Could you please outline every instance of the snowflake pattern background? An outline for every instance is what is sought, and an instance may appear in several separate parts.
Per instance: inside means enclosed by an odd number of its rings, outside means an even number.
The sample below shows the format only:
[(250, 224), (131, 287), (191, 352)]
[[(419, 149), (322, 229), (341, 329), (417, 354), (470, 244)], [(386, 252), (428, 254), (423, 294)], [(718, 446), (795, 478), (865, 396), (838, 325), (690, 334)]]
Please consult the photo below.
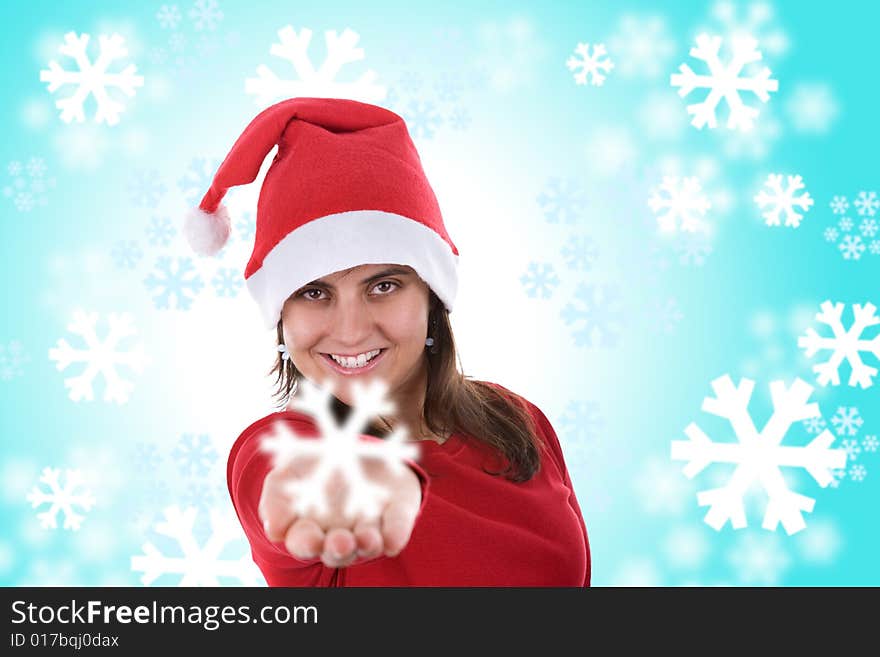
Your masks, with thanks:
[[(880, 584), (880, 535), (868, 519), (879, 495), (876, 323), (852, 332), (855, 308), (880, 307), (880, 186), (874, 162), (880, 147), (868, 64), (852, 57), (851, 43), (873, 43), (880, 7), (823, 11), (819, 2), (710, 0), (695, 4), (531, 3), (522, 8), (458, 6), (440, 18), (415, 6), (402, 30), (392, 3), (343, 2), (298, 18), (279, 0), (264, 2), (266, 22), (239, 0), (155, 1), (114, 7), (75, 1), (52, 13), (10, 5), (4, 27), (8, 51), (22, 54), (4, 84), (3, 230), (8, 308), (0, 340), (0, 403), (5, 435), (21, 437), (4, 445), (0, 513), (8, 534), (0, 548), (0, 580), (5, 584), (262, 585), (230, 506), (225, 481), (226, 454), (242, 429), (274, 409), (266, 373), (279, 353), (273, 337), (263, 330), (242, 276), (255, 239), (257, 198), (271, 155), (252, 184), (229, 191), (232, 237), (217, 257), (199, 258), (189, 250), (180, 227), (249, 118), (267, 104), (291, 95), (342, 96), (385, 105), (404, 117), (461, 255), (461, 286), (452, 319), (463, 369), (475, 378), (496, 381), (534, 401), (550, 419), (560, 439), (590, 537), (596, 585), (805, 585)], [(815, 500), (800, 529), (787, 513), (773, 532), (762, 527), (768, 492), (758, 487), (742, 494), (747, 526), (711, 528), (696, 496), (735, 483), (733, 463), (713, 463), (689, 480), (669, 450), (692, 420), (715, 442), (737, 442), (729, 422), (699, 411), (699, 402), (722, 372), (756, 381), (750, 413), (759, 429), (772, 414), (769, 383), (805, 381), (821, 414), (793, 422), (780, 446), (803, 448), (824, 434), (846, 459), (831, 465), (825, 487), (801, 467), (782, 466), (774, 488)], [(69, 472), (80, 472), (84, 504), (71, 504), (76, 523), (51, 506), (47, 467), (63, 492)], [(779, 313), (774, 331), (757, 343), (748, 323), (763, 308)]]

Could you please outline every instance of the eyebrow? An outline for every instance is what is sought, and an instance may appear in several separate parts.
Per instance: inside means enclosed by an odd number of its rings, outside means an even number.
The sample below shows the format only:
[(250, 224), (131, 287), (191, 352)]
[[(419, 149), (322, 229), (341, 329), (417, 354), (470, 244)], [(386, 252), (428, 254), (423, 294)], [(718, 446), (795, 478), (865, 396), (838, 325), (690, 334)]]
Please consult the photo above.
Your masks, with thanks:
[[(393, 275), (407, 275), (411, 273), (408, 269), (397, 267), (391, 267), (368, 277), (362, 280), (360, 284), (364, 285), (380, 278)], [(330, 284), (320, 280), (316, 280), (306, 284), (304, 287), (312, 286), (317, 287), (321, 287), (331, 289), (334, 287)]]

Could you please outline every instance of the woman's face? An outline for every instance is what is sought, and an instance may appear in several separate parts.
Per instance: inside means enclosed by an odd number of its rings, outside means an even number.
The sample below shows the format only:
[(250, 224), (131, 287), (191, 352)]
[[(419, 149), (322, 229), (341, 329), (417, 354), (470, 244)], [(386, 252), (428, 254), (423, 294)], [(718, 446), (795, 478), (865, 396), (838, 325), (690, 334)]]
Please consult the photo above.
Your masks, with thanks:
[(363, 265), (334, 273), (307, 284), (288, 298), (281, 311), (284, 339), (294, 365), (308, 379), (319, 384), (331, 381), (334, 385), (334, 394), (343, 402), (352, 405), (351, 381), (364, 382), (380, 377), (388, 386), (391, 399), (404, 403), (423, 393), (426, 370), (425, 344), (429, 307), (429, 288), (409, 266), (390, 265)]

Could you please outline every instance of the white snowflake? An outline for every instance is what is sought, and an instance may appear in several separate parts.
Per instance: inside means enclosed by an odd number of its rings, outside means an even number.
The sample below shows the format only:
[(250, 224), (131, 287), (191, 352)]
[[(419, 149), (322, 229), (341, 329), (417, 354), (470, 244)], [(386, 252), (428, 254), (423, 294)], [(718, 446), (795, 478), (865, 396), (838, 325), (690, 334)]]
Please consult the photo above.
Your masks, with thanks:
[(573, 75), (577, 85), (587, 85), (589, 75), (589, 83), (594, 86), (602, 86), (606, 78), (605, 74), (614, 68), (613, 62), (608, 58), (605, 44), (594, 44), (592, 48), (592, 54), (590, 54), (590, 43), (578, 43), (574, 51), (579, 57), (573, 55), (568, 58), (566, 65), (570, 71), (579, 71)]
[(219, 10), (217, 0), (196, 0), (193, 7), (189, 12), (189, 17), (193, 20), (196, 31), (216, 29), (217, 23), (223, 19), (223, 12)]
[(47, 486), (47, 491), (35, 486), (26, 498), (34, 509), (46, 503), (51, 505), (49, 509), (37, 514), (43, 528), (52, 529), (57, 528), (57, 516), (59, 511), (64, 514), (63, 529), (79, 530), (85, 516), (76, 512), (74, 507), (78, 507), (85, 511), (89, 511), (95, 503), (95, 499), (87, 489), (80, 489), (84, 482), (79, 470), (65, 470), (65, 484), (61, 485), (61, 474), (59, 469), (45, 467), (42, 472), (39, 481)]
[(697, 75), (686, 63), (679, 66), (680, 73), (671, 75), (671, 85), (679, 88), (679, 95), (683, 98), (696, 88), (706, 88), (710, 90), (704, 102), (688, 105), (688, 113), (693, 115), (692, 124), (700, 130), (707, 123), (711, 129), (717, 126), (715, 110), (722, 97), (727, 101), (729, 112), (727, 127), (731, 129), (751, 130), (759, 111), (744, 104), (739, 91), (751, 91), (765, 104), (769, 99), (769, 92), (778, 90), (778, 81), (770, 79), (770, 69), (765, 67), (754, 77), (740, 77), (743, 67), (762, 58), (755, 39), (741, 36), (733, 39), (733, 57), (726, 67), (718, 58), (723, 38), (700, 34), (696, 40), (697, 46), (690, 50), (690, 56), (705, 61), (709, 69), (710, 75)]
[(865, 329), (880, 324), (880, 319), (875, 315), (876, 307), (870, 303), (863, 305), (853, 303), (853, 322), (849, 329), (845, 328), (841, 319), (845, 304), (826, 301), (821, 304), (821, 311), (815, 315), (817, 321), (830, 327), (833, 337), (822, 337), (812, 328), (808, 328), (805, 334), (798, 339), (798, 346), (804, 350), (807, 357), (811, 358), (820, 350), (832, 350), (830, 358), (825, 362), (814, 365), (812, 369), (817, 375), (819, 385), (826, 386), (830, 383), (835, 386), (840, 385), (839, 368), (845, 358), (851, 367), (849, 385), (867, 388), (873, 384), (873, 378), (877, 373), (877, 368), (866, 365), (862, 360), (861, 354), (873, 353), (876, 358), (880, 359), (880, 334), (870, 339), (864, 336)]
[(108, 314), (109, 331), (103, 341), (98, 338), (96, 331), (98, 313), (88, 313), (78, 310), (73, 313), (73, 320), (67, 327), (69, 331), (82, 337), (85, 343), (85, 349), (73, 349), (64, 338), (58, 340), (57, 347), (49, 349), (49, 359), (55, 361), (57, 370), (62, 371), (75, 362), (85, 363), (86, 367), (81, 375), (65, 379), (65, 387), (69, 388), (69, 398), (77, 402), (84, 399), (90, 402), (93, 398), (92, 383), (99, 373), (104, 376), (105, 384), (104, 401), (122, 404), (128, 400), (133, 384), (121, 378), (116, 370), (116, 365), (126, 365), (137, 373), (142, 371), (146, 361), (142, 343), (127, 352), (118, 350), (120, 342), (136, 333), (130, 315), (112, 313)]
[(838, 246), (844, 259), (849, 260), (859, 260), (866, 247), (860, 236), (845, 235)]
[(845, 196), (835, 195), (832, 200), (829, 204), (834, 214), (845, 214), (847, 209), (849, 208), (849, 204)]
[[(675, 231), (677, 226), (687, 232), (695, 232), (704, 228), (702, 219), (711, 206), (709, 199), (702, 192), (699, 180), (694, 177), (686, 177), (681, 179), (671, 176), (664, 176), (659, 188), (653, 190), (648, 202), (650, 208), (656, 214), (659, 226), (664, 231)], [(661, 196), (661, 192), (666, 192), (666, 197)]]
[(853, 481), (860, 482), (864, 480), (866, 476), (867, 472), (866, 467), (861, 464), (856, 464), (851, 467), (849, 471), (850, 479)]
[(830, 420), (836, 429), (838, 435), (848, 435), (852, 436), (856, 435), (863, 422), (856, 407), (844, 407), (842, 406), (837, 409), (835, 416)]
[(388, 493), (385, 489), (370, 482), (363, 472), (362, 459), (379, 459), (395, 472), (401, 472), (406, 466), (404, 460), (416, 460), (419, 450), (415, 443), (406, 441), (408, 429), (400, 424), (383, 441), (363, 441), (360, 432), (369, 424), (370, 418), (395, 412), (393, 404), (386, 399), (387, 383), (377, 378), (364, 386), (356, 381), (351, 384), (354, 401), (350, 415), (342, 425), (338, 425), (332, 414), (330, 400), (334, 389), (331, 382), (319, 387), (304, 379), (302, 393), (293, 399), (293, 407), (313, 417), (320, 431), (320, 439), (300, 438), (285, 423), (275, 423), (273, 435), (262, 439), (261, 449), (272, 454), (274, 467), (282, 467), (296, 458), (304, 456), (318, 456), (319, 460), (314, 472), (305, 481), (290, 481), (287, 486), (297, 513), (301, 515), (314, 509), (320, 514), (327, 513), (326, 486), (332, 476), (338, 471), (344, 478), (348, 489), (344, 514), (352, 518), (360, 514), (370, 518), (378, 517)]
[(838, 221), (838, 226), (842, 232), (848, 232), (852, 230), (853, 225), (853, 221), (848, 217), (843, 217)]
[(856, 460), (861, 452), (861, 447), (856, 439), (846, 439), (842, 441), (842, 447), (847, 454), (847, 458), (849, 462)]
[(810, 417), (803, 421), (804, 429), (810, 434), (818, 434), (825, 430), (827, 426), (826, 421), (820, 415), (815, 417)]
[(800, 175), (787, 175), (787, 186), (783, 189), (782, 174), (769, 174), (765, 183), (765, 187), (770, 190), (770, 193), (762, 189), (753, 199), (761, 209), (770, 204), (771, 208), (762, 214), (768, 226), (779, 226), (781, 213), (785, 212), (785, 221), (784, 225), (796, 228), (800, 226), (803, 215), (795, 210), (795, 206), (804, 212), (811, 208), (814, 202), (807, 191), (795, 196), (796, 192), (804, 189), (804, 184)]
[(49, 83), (48, 90), (52, 94), (63, 85), (74, 84), (78, 87), (72, 96), (56, 101), (56, 107), (61, 110), (61, 119), (68, 124), (74, 119), (78, 122), (84, 122), (84, 104), (89, 94), (93, 95), (97, 103), (96, 123), (106, 122), (110, 126), (117, 124), (124, 107), (122, 103), (112, 99), (108, 93), (108, 87), (117, 88), (131, 98), (135, 93), (135, 88), (143, 85), (144, 77), (135, 75), (136, 67), (130, 63), (122, 72), (111, 73), (106, 70), (113, 60), (120, 59), (127, 55), (123, 37), (117, 34), (99, 36), (100, 54), (93, 64), (88, 58), (87, 49), (90, 36), (86, 34), (78, 35), (74, 31), (65, 34), (65, 42), (59, 48), (59, 52), (76, 60), (79, 69), (75, 71), (65, 71), (53, 60), (49, 62), (49, 68), (40, 71), (40, 80)]
[(827, 227), (823, 233), (824, 239), (829, 242), (834, 242), (838, 239), (839, 233), (837, 229), (833, 227)]
[(144, 543), (142, 547), (143, 554), (131, 557), (131, 571), (143, 573), (140, 581), (147, 587), (163, 575), (181, 575), (177, 586), (219, 586), (221, 577), (232, 578), (247, 586), (257, 586), (263, 579), (248, 553), (237, 559), (221, 558), (228, 545), (241, 537), (241, 530), (228, 515), (213, 509), (210, 514), (211, 533), (202, 546), (193, 533), (198, 511), (194, 506), (182, 510), (175, 505), (163, 509), (164, 520), (156, 523), (154, 529), (156, 533), (174, 540), (180, 547), (183, 556), (166, 556), (151, 542)]
[(829, 448), (836, 438), (826, 429), (806, 446), (780, 446), (793, 422), (821, 415), (817, 403), (806, 403), (814, 388), (799, 378), (787, 389), (783, 381), (771, 381), (770, 388), (774, 411), (772, 416), (759, 433), (747, 409), (754, 387), (754, 382), (743, 377), (737, 387), (727, 374), (711, 382), (717, 397), (704, 399), (702, 410), (728, 420), (738, 439), (738, 443), (714, 442), (693, 422), (684, 430), (689, 440), (672, 442), (671, 458), (688, 462), (683, 471), (688, 478), (692, 478), (712, 463), (735, 463), (736, 468), (725, 486), (699, 492), (696, 497), (700, 506), (710, 506), (704, 521), (718, 531), (729, 521), (735, 530), (747, 526), (744, 503), (745, 493), (756, 480), (769, 496), (762, 527), (773, 532), (781, 522), (787, 533), (792, 535), (806, 527), (802, 513), (812, 511), (816, 500), (789, 490), (780, 467), (797, 467), (805, 469), (822, 488), (828, 486), (833, 478), (831, 470), (845, 466), (846, 454), (843, 450)]
[(256, 104), (269, 105), (277, 99), (301, 96), (320, 97), (342, 97), (367, 102), (382, 100), (386, 93), (385, 87), (375, 84), (376, 74), (372, 69), (364, 73), (355, 82), (341, 82), (334, 79), (343, 65), (364, 59), (364, 50), (355, 47), (360, 37), (357, 33), (347, 28), (340, 36), (333, 29), (324, 32), (328, 55), (317, 71), (308, 57), (308, 50), (313, 32), (305, 27), (298, 34), (289, 24), (278, 32), (280, 43), (271, 45), (271, 54), (290, 61), (300, 79), (294, 80), (282, 80), (264, 64), (257, 67), (257, 78), (247, 78), (245, 84), (246, 93), (256, 95)]
[(876, 452), (880, 443), (876, 435), (866, 435), (862, 442), (862, 446), (865, 452)]
[(878, 228), (878, 224), (876, 219), (865, 218), (860, 224), (859, 229), (861, 233), (864, 237), (873, 237), (877, 234)]
[(860, 191), (857, 198), (854, 203), (859, 215), (875, 216), (880, 205), (880, 201), (877, 197), (877, 193), (873, 191), (868, 192), (864, 191)]

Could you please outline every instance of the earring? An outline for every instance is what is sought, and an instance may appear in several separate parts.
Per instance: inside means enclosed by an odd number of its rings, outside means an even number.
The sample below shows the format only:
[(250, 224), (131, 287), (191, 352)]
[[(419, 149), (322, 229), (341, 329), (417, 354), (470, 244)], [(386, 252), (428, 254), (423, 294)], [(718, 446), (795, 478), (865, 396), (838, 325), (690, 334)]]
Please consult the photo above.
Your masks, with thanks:
[(285, 361), (289, 360), (290, 356), (289, 352), (285, 344), (281, 344), (277, 346), (277, 351), (281, 353), (282, 360)]
[[(425, 341), (425, 345), (431, 348), (430, 351), (431, 354), (435, 354), (439, 351), (435, 345), (435, 341), (433, 337), (427, 337)], [(436, 333), (436, 320), (432, 319), (431, 323), (431, 327), (432, 333)]]

